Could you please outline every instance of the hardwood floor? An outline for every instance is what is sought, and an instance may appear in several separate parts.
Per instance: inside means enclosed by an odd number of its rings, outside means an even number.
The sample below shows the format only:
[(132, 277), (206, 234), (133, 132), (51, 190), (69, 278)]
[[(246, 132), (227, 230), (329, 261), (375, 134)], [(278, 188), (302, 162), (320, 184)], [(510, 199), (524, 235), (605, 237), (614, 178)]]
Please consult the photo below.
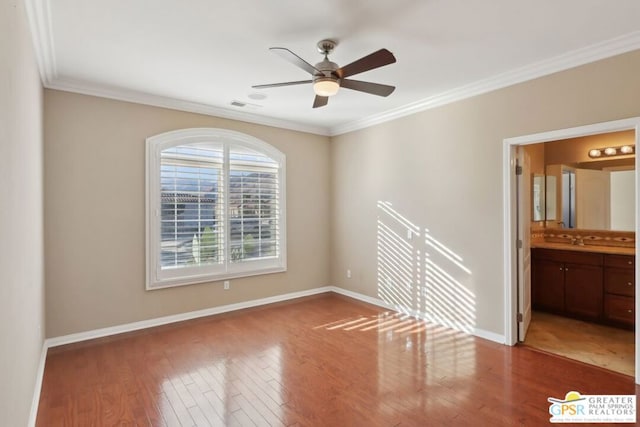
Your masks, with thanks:
[(521, 347), (509, 347), (433, 325), (333, 294), (324, 295), (175, 324), (52, 349), (48, 353), (37, 421), (37, 426), (222, 426), (227, 425), (290, 426), (420, 426), (430, 425), (481, 426), (548, 425), (548, 397), (562, 398), (570, 389), (585, 394), (636, 394), (638, 390), (632, 378)]
[(545, 351), (632, 376), (635, 376), (635, 335), (633, 331), (606, 326), (541, 312), (533, 312), (531, 323), (525, 339), (525, 344)]

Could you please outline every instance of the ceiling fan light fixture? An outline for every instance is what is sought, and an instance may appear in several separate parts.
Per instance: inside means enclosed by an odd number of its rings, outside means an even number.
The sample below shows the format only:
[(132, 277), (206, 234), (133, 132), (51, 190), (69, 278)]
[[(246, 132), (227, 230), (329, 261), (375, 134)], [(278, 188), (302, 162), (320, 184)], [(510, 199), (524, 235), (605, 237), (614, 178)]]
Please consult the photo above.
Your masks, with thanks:
[(334, 95), (338, 92), (340, 85), (336, 80), (329, 77), (322, 77), (316, 79), (313, 84), (313, 88), (316, 95), (320, 96), (329, 97)]

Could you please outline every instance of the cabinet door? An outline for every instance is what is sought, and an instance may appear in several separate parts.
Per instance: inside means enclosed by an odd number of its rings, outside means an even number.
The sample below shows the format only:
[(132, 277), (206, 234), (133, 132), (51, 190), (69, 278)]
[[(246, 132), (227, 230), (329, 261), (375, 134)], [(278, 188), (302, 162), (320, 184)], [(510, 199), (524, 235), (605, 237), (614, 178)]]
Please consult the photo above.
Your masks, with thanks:
[(572, 264), (567, 263), (565, 266), (565, 309), (567, 313), (579, 317), (592, 320), (598, 320), (602, 317), (603, 303), (603, 269), (599, 266)]
[(534, 281), (533, 285), (534, 301), (534, 307), (538, 309), (556, 312), (563, 312), (565, 303), (564, 282), (564, 264), (562, 263), (545, 259), (534, 259)]
[(614, 268), (610, 267), (605, 267), (604, 276), (604, 284), (605, 292), (608, 293), (626, 296), (635, 296), (635, 270), (631, 269)]
[(628, 326), (633, 326), (635, 323), (635, 316), (634, 312), (635, 308), (635, 300), (631, 297), (621, 296), (609, 294), (605, 296), (604, 313), (604, 319), (620, 324)]

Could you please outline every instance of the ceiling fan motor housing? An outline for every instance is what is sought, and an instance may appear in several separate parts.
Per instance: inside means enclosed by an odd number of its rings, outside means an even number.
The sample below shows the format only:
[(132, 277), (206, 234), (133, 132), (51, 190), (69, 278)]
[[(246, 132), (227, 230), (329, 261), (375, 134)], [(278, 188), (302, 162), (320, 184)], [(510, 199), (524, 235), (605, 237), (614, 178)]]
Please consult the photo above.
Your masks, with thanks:
[(326, 59), (314, 65), (316, 69), (322, 72), (322, 74), (318, 73), (314, 74), (313, 79), (314, 83), (316, 81), (327, 80), (338, 81), (339, 79), (336, 72), (339, 68), (338, 64), (337, 64)]

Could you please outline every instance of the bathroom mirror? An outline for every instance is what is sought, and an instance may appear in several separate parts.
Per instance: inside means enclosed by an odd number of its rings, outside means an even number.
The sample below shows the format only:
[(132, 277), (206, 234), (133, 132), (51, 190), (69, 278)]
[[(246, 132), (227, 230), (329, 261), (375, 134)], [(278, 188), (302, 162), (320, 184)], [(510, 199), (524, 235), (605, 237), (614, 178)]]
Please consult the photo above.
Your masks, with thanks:
[(556, 221), (557, 217), (556, 196), (557, 180), (555, 175), (547, 175), (545, 179), (545, 204), (546, 208), (545, 210), (546, 214), (545, 219), (548, 221)]
[(532, 179), (533, 179), (532, 186), (532, 221), (544, 221), (545, 217), (545, 176), (541, 174), (533, 174)]
[(573, 228), (599, 230), (635, 231), (635, 170), (605, 170), (576, 168), (565, 165), (546, 165), (546, 220), (553, 222), (560, 228)]

